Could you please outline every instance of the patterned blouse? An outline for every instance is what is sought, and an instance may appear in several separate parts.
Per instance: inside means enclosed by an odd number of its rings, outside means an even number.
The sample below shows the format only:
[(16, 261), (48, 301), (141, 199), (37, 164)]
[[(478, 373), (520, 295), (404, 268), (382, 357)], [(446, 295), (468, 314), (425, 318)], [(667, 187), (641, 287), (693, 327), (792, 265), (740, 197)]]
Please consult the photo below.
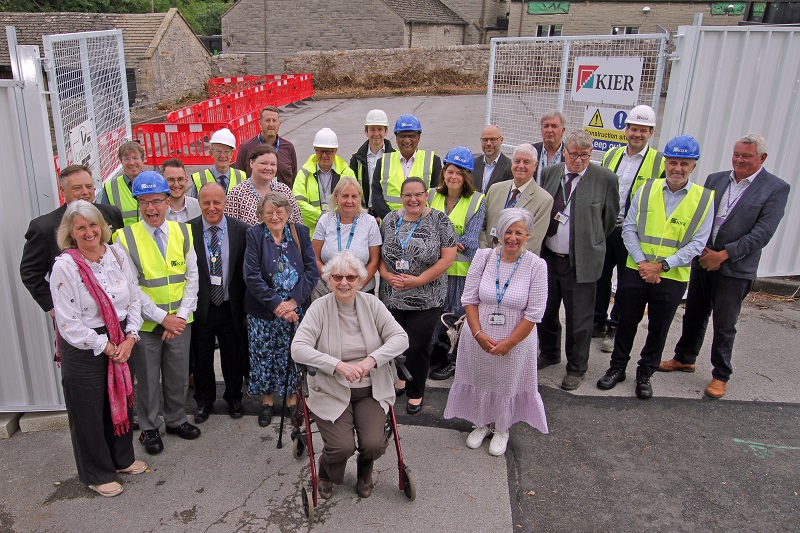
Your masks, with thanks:
[[(247, 179), (232, 189), (228, 194), (224, 214), (231, 216), (252, 226), (261, 223), (256, 214), (260, 198), (254, 188), (251, 179)], [(290, 210), (289, 222), (299, 224), (303, 224), (302, 217), (299, 206), (288, 186), (273, 179), (270, 183), (270, 187), (272, 191), (282, 193), (286, 196), (289, 202)]]
[[(416, 222), (400, 221), (401, 210), (390, 212), (383, 220), (381, 227), (383, 242), (381, 254), (387, 270), (393, 274), (404, 273), (418, 276), (441, 258), (441, 249), (455, 247), (458, 239), (455, 230), (446, 214), (433, 209), (419, 220), (418, 226), (414, 229)], [(438, 278), (422, 286), (397, 292), (387, 283), (380, 283), (380, 298), (388, 308), (403, 310), (422, 310), (443, 306), (447, 293), (447, 274), (445, 273)], [(408, 261), (409, 269), (401, 271), (396, 268), (398, 260)], [(403, 251), (401, 241), (405, 241), (413, 228), (413, 233)], [(397, 232), (398, 221), (401, 226)]]

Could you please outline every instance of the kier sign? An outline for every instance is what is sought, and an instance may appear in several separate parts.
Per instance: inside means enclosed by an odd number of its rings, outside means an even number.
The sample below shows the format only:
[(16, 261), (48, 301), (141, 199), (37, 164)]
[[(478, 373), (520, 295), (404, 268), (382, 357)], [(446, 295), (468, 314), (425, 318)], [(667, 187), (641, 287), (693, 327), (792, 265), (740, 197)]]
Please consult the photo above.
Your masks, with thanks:
[(643, 58), (639, 57), (617, 57), (611, 58), (589, 57), (577, 57), (574, 62), (573, 79), (571, 90), (572, 101), (635, 106), (638, 101), (642, 74)]

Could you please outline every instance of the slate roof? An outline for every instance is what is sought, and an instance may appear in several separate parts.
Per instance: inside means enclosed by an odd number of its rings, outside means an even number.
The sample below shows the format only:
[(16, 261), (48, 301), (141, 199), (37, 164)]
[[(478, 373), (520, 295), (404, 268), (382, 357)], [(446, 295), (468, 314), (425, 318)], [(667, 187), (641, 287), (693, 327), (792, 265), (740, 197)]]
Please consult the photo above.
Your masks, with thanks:
[(452, 10), (439, 0), (383, 0), (387, 6), (395, 12), (407, 22), (462, 25), (468, 24)]

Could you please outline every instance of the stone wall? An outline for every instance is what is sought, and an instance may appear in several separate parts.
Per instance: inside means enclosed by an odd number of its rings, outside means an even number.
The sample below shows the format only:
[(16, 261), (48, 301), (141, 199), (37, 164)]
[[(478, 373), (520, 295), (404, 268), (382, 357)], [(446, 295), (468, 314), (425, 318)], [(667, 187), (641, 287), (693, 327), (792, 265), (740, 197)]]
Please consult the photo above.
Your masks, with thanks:
[[(479, 44), (480, 40), (481, 28), (487, 26), (493, 26), (499, 17), (504, 17), (508, 11), (510, 3), (506, 0), (442, 0), (446, 5), (469, 24), (465, 29), (465, 38), (463, 44)], [(483, 16), (483, 25), (481, 25), (481, 19)], [(489, 43), (488, 38), (484, 42)]]
[(247, 66), (248, 56), (245, 54), (219, 54), (211, 57), (211, 78), (246, 76), (248, 73), (248, 64)]
[(452, 46), (456, 46), (464, 44), (464, 25), (428, 24), (406, 24), (406, 30), (409, 35), (406, 42), (410, 42), (410, 47), (417, 48), (434, 48)]
[(286, 57), (284, 72), (313, 73), (315, 88), (321, 90), (346, 87), (366, 89), (398, 89), (416, 87), (451, 85), (476, 85), (485, 86), (488, 75), (489, 45), (468, 45), (437, 48), (399, 48), (322, 52), (299, 52)]

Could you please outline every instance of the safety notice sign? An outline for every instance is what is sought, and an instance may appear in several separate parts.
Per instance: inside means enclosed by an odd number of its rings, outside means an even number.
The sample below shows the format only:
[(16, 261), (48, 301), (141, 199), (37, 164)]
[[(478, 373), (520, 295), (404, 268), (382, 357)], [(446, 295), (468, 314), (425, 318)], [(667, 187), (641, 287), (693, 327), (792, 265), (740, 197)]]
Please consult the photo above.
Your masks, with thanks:
[(583, 129), (593, 137), (594, 150), (604, 152), (615, 147), (627, 144), (627, 139), (624, 132), (627, 115), (627, 111), (619, 109), (588, 106), (584, 110)]

